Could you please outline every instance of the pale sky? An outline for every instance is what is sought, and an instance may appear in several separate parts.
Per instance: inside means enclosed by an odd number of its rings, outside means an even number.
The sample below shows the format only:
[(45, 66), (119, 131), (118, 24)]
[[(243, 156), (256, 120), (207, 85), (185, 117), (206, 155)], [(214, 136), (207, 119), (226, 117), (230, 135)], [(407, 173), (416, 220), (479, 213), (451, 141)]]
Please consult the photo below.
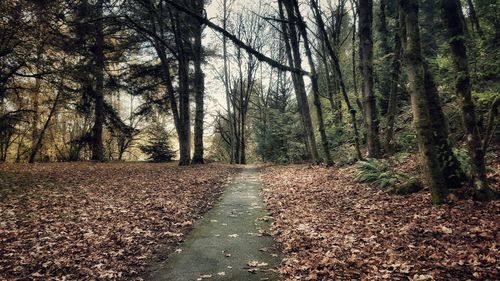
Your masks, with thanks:
[[(204, 70), (206, 77), (206, 92), (212, 100), (206, 102), (208, 106), (207, 111), (208, 115), (218, 110), (223, 110), (225, 107), (225, 90), (222, 81), (216, 77), (214, 68), (222, 72), (222, 59), (216, 58), (208, 58), (208, 64), (204, 66)], [(223, 11), (222, 6), (223, 0), (212, 0), (210, 4), (206, 7), (207, 17), (212, 21), (220, 26)], [(257, 10), (259, 4), (259, 0), (234, 0), (234, 3), (231, 7), (233, 17), (236, 12), (250, 11)], [(222, 47), (221, 37), (209, 28), (205, 28), (204, 35), (203, 44), (208, 47), (216, 45), (218, 52), (222, 56)], [(272, 13), (276, 6), (277, 0), (262, 0), (262, 5), (264, 6), (270, 5), (269, 12)], [(329, 7), (331, 3), (336, 4), (338, 0), (319, 0), (320, 5), (324, 7)], [(312, 13), (307, 4), (302, 4), (303, 12), (303, 16), (306, 18)], [(303, 60), (303, 69), (308, 70), (309, 66), (305, 57)], [(233, 46), (233, 44), (228, 40), (228, 46)], [(309, 79), (305, 79), (306, 83), (309, 83)], [(311, 27), (313, 23), (307, 23)], [(209, 115), (206, 122), (209, 122)], [(351, 7), (348, 3), (346, 7)], [(272, 15), (276, 17), (278, 15)], [(269, 56), (271, 54), (265, 54)], [(226, 1), (231, 2), (231, 0)]]
[[(203, 45), (208, 48), (215, 49), (217, 53), (220, 57), (209, 57), (203, 68), (205, 75), (205, 90), (206, 94), (205, 105), (206, 109), (205, 122), (205, 137), (212, 137), (214, 129), (212, 125), (217, 112), (224, 112), (226, 107), (225, 89), (223, 83), (219, 77), (217, 77), (217, 72), (223, 73), (222, 46), (222, 36), (207, 27), (204, 31)], [(231, 8), (232, 13), (230, 16), (234, 17), (236, 13), (241, 13), (257, 11), (260, 3), (262, 4), (261, 14), (269, 12), (268, 16), (277, 17), (276, 11), (277, 7), (277, 0), (262, 0), (262, 3), (257, 0), (235, 0)], [(220, 19), (222, 18), (223, 10), (222, 6), (223, 0), (212, 0), (210, 4), (206, 7), (207, 18), (220, 26), (222, 25)], [(307, 19), (311, 13), (306, 1), (300, 5), (303, 11), (303, 16)], [(336, 4), (339, 0), (319, 0), (320, 5), (325, 8), (330, 6), (330, 3)], [(304, 57), (302, 68), (309, 71), (309, 65)], [(232, 42), (228, 40), (228, 51), (234, 46)], [(266, 70), (268, 73), (267, 65), (263, 65), (264, 75), (266, 77)], [(264, 83), (265, 87), (270, 81), (264, 77)], [(311, 83), (306, 77), (305, 81), (307, 86)], [(264, 49), (263, 53), (268, 56), (273, 55), (268, 53)], [(313, 29), (313, 23), (309, 22), (309, 27)]]
[[(207, 101), (208, 106), (207, 111), (208, 114), (213, 113), (218, 110), (224, 110), (226, 102), (225, 97), (225, 89), (223, 84), (217, 76), (215, 72), (214, 68), (221, 72), (223, 67), (222, 59), (214, 58), (208, 58), (208, 64), (204, 67), (206, 91), (213, 100)], [(206, 9), (208, 19), (209, 19), (219, 25), (221, 24), (219, 20), (222, 16), (223, 12), (222, 7), (223, 0), (212, 0)], [(204, 32), (205, 36), (202, 43), (206, 46), (218, 46), (218, 53), (222, 56), (222, 44), (221, 37), (209, 28), (206, 28)], [(241, 12), (247, 9), (251, 9), (259, 2), (250, 0), (235, 0), (231, 8), (235, 12)], [(228, 47), (233, 44), (228, 40)], [(207, 121), (211, 122), (208, 118)], [(228, 0), (229, 3), (232, 0)]]

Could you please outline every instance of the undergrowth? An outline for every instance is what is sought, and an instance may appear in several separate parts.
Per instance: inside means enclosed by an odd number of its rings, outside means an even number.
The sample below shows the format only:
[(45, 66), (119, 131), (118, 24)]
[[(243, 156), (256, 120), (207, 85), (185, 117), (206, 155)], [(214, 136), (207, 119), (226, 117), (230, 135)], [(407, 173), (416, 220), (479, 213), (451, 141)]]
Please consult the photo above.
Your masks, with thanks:
[(413, 182), (417, 182), (418, 179), (403, 173), (394, 171), (390, 169), (385, 161), (374, 159), (368, 159), (363, 161), (359, 161), (357, 165), (357, 172), (355, 175), (355, 181), (370, 183), (375, 185), (382, 189), (387, 189), (396, 187), (402, 184)]

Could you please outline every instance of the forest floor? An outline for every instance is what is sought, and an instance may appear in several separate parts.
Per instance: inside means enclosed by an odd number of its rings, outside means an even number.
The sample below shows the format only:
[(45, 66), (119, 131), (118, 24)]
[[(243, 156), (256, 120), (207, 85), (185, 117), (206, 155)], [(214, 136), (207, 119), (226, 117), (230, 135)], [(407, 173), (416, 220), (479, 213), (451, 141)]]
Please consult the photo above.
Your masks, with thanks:
[(210, 208), (223, 189), (234, 169), (229, 166), (214, 164), (181, 168), (173, 164), (127, 163), (98, 164), (94, 163), (54, 163), (50, 164), (0, 164), (0, 280), (97, 280), (139, 280), (146, 269), (172, 251), (192, 227), (194, 221)]
[[(264, 251), (258, 246), (246, 245), (258, 230), (261, 211), (258, 195), (261, 185), (254, 171), (244, 171), (228, 185), (237, 169), (228, 165), (214, 164), (180, 168), (173, 164), (127, 163), (54, 163), (50, 164), (0, 164), (0, 280), (135, 280), (148, 279), (147, 271), (160, 268), (167, 256), (180, 266), (182, 258), (200, 250), (196, 243), (213, 234), (235, 243), (227, 251), (214, 248), (220, 264), (227, 263), (241, 255), (240, 268), (251, 251), (259, 251), (257, 259), (246, 264), (245, 272), (271, 268), (277, 261), (265, 259), (275, 256), (267, 248), (271, 238), (263, 238)], [(283, 280), (499, 280), (500, 202), (478, 203), (470, 200), (464, 190), (457, 192), (446, 205), (431, 206), (428, 190), (405, 196), (395, 196), (370, 185), (354, 181), (355, 166), (330, 168), (306, 165), (263, 166), (259, 172), (264, 184), (263, 198), (271, 217), (262, 216), (263, 221), (272, 218), (273, 224), (270, 231), (283, 254), (279, 271)], [(230, 271), (222, 269), (197, 276), (204, 280), (230, 280)], [(408, 173), (416, 173), (414, 160), (396, 167)], [(490, 177), (492, 185), (498, 188), (500, 165), (496, 165)], [(245, 213), (249, 219), (239, 233), (233, 233)], [(211, 207), (215, 206), (205, 219), (199, 220)]]
[[(262, 168), (262, 176), (265, 184), (264, 199), (274, 219), (272, 233), (282, 248), (284, 257), (279, 271), (284, 280), (500, 280), (499, 253), (500, 202), (478, 203), (459, 195), (450, 197), (451, 203), (438, 206), (431, 205), (428, 190), (405, 196), (395, 196), (367, 184), (357, 183), (354, 179), (355, 167), (336, 168), (302, 165), (270, 166)], [(498, 164), (490, 182), (498, 188), (499, 168)]]

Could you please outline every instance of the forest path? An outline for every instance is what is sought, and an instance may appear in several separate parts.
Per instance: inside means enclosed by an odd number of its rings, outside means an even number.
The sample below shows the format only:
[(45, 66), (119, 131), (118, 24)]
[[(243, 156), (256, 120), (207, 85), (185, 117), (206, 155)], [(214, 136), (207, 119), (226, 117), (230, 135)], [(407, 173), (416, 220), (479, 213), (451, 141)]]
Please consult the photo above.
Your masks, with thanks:
[(182, 252), (172, 254), (161, 268), (151, 274), (150, 280), (188, 281), (205, 280), (221, 280), (246, 281), (277, 280), (276, 274), (269, 269), (276, 267), (279, 263), (278, 255), (273, 252), (272, 245), (273, 241), (272, 237), (260, 234), (259, 232), (268, 228), (269, 224), (263, 202), (260, 196), (262, 185), (256, 168), (252, 166), (247, 166), (241, 169), (240, 173), (234, 176), (233, 181), (225, 190), (220, 199), (208, 213), (195, 225), (193, 230), (187, 237), (184, 243), (179, 246)]

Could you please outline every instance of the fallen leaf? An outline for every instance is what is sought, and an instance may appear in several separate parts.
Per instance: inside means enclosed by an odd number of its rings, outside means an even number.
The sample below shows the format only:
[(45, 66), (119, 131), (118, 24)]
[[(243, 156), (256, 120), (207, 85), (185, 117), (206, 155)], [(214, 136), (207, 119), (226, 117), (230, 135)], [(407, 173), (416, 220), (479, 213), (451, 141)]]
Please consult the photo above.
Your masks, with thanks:
[(445, 226), (441, 226), (441, 231), (446, 234), (452, 234), (453, 230), (452, 232), (452, 229)]

